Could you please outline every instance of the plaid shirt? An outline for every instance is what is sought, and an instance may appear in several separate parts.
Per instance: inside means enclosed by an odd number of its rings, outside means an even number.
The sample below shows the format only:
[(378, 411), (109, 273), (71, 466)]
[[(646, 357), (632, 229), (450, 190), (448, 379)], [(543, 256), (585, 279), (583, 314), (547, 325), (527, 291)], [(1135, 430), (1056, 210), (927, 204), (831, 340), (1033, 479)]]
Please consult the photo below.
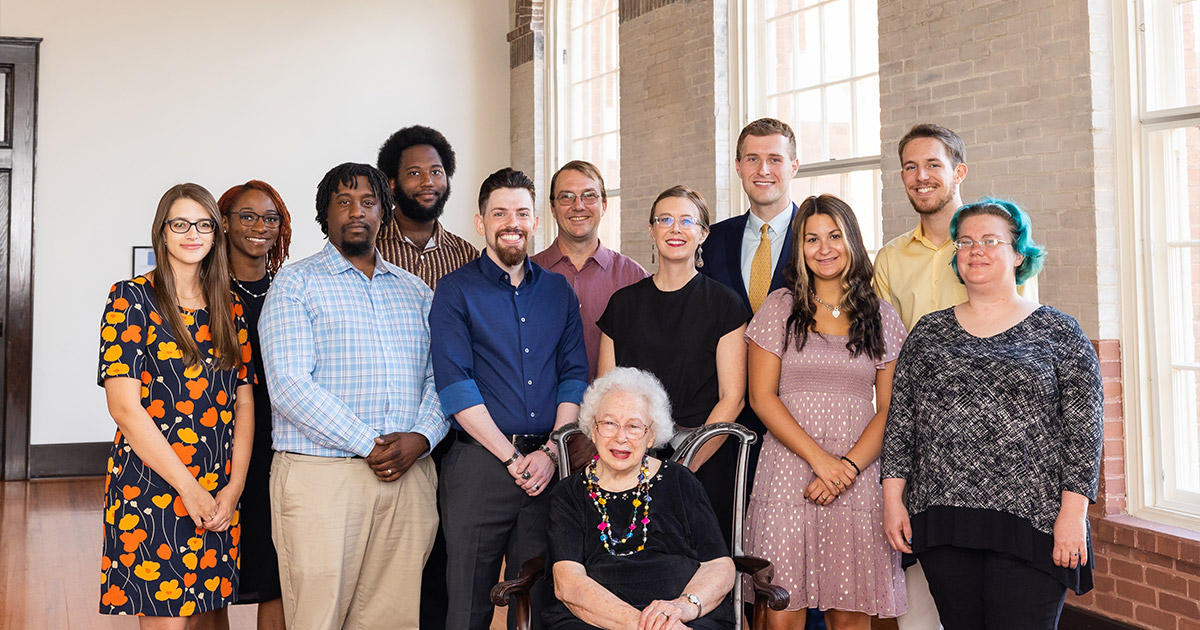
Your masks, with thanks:
[(330, 243), (321, 252), (280, 270), (268, 295), (260, 322), (263, 356), (274, 416), (273, 441), (274, 450), (326, 457), (367, 456), (372, 450), (376, 436), (396, 431), (424, 434), (432, 448), (447, 434), (448, 426), (434, 388), (428, 319), (433, 292), (417, 278), (377, 257), (372, 280), (356, 268)]

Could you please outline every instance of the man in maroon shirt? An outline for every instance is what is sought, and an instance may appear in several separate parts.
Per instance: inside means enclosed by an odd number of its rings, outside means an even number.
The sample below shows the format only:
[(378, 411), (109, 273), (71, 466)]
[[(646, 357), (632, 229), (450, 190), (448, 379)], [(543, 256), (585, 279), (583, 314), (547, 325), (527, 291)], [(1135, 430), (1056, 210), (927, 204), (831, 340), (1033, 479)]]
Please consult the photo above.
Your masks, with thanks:
[(558, 226), (558, 236), (545, 250), (531, 257), (533, 262), (546, 269), (564, 276), (572, 286), (580, 302), (584, 336), (589, 368), (589, 382), (595, 378), (600, 334), (596, 322), (603, 313), (613, 293), (648, 276), (647, 272), (635, 261), (600, 244), (598, 229), (607, 207), (607, 197), (602, 176), (597, 167), (588, 162), (577, 160), (567, 163), (554, 174), (550, 183), (550, 208)]

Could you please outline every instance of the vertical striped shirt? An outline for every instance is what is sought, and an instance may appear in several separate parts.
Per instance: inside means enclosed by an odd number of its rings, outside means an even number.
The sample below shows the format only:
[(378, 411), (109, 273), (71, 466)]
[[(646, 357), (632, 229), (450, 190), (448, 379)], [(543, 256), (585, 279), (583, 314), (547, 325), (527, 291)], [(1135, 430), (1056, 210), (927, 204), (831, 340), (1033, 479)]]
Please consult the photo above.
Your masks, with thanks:
[(265, 302), (259, 328), (273, 412), (273, 450), (328, 457), (367, 456), (374, 447), (374, 437), (394, 432), (414, 432), (425, 436), (432, 449), (449, 430), (434, 387), (428, 319), (433, 292), (417, 278), (378, 257), (370, 280), (328, 242), (321, 252), (281, 269)]
[(398, 221), (394, 220), (379, 230), (376, 244), (380, 253), (385, 260), (418, 277), (432, 289), (436, 289), (437, 282), (444, 276), (478, 257), (480, 253), (471, 243), (445, 230), (440, 222), (436, 223), (433, 235), (423, 249), (419, 247), (401, 233)]

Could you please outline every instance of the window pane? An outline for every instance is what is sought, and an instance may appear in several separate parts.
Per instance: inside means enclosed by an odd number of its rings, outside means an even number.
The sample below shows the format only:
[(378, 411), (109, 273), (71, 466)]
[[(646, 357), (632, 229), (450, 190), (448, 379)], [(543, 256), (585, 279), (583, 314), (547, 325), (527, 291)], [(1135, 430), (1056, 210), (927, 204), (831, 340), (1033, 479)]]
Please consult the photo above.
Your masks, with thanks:
[(793, 180), (790, 190), (792, 198), (798, 204), (808, 197), (827, 193), (835, 195), (848, 203), (854, 211), (862, 233), (865, 247), (873, 254), (881, 245), (879, 223), (881, 201), (880, 186), (880, 169), (867, 170), (808, 177), (799, 177)]
[(7, 133), (7, 109), (9, 97), (8, 89), (9, 81), (9, 75), (8, 71), (4, 69), (0, 69), (0, 144), (5, 144), (8, 142)]
[(880, 107), (879, 82), (877, 74), (855, 82), (854, 86), (855, 100), (855, 127), (856, 156), (867, 156), (879, 153), (881, 149), (880, 130)]
[[(621, 201), (619, 196), (609, 193), (607, 201), (607, 208), (599, 229), (599, 234), (602, 244), (610, 249), (620, 252), (621, 242), (621, 223), (619, 219), (621, 215)], [(606, 177), (606, 187), (610, 189), (615, 188)]]
[(855, 73), (859, 75), (870, 72), (875, 72), (878, 66), (878, 38), (877, 5), (874, 0), (853, 0), (853, 16)]
[(1169, 300), (1172, 324), (1170, 330), (1173, 362), (1177, 364), (1200, 364), (1200, 293), (1200, 247), (1179, 247), (1172, 250), (1169, 263), (1170, 289)]
[(1197, 47), (1197, 36), (1200, 25), (1200, 3), (1195, 0), (1146, 0), (1145, 5), (1145, 56), (1146, 105), (1149, 110), (1154, 110), (1200, 104), (1200, 51)]
[(853, 111), (851, 89), (851, 85), (847, 83), (842, 83), (831, 86), (826, 89), (826, 104), (828, 151), (826, 159), (843, 159), (855, 157), (852, 119)]
[(821, 37), (820, 8), (813, 8), (796, 14), (796, 58), (797, 70), (794, 76), (794, 81), (786, 86), (780, 86), (786, 89), (793, 89), (818, 85), (822, 82), (821, 71), (822, 58), (826, 55), (828, 48), (822, 49)]
[(1165, 237), (1172, 240), (1181, 238), (1200, 239), (1200, 128), (1191, 126), (1148, 133), (1148, 152), (1158, 180), (1148, 191), (1151, 196), (1151, 207), (1162, 208), (1166, 222)]
[(1200, 491), (1200, 432), (1198, 408), (1200, 404), (1200, 381), (1195, 370), (1177, 370), (1174, 379), (1177, 393), (1174, 414), (1175, 419), (1173, 435), (1168, 438), (1174, 446), (1174, 465), (1170, 468), (1167, 482), (1178, 490), (1195, 493)]
[(845, 80), (851, 76), (851, 64), (850, 11), (849, 0), (836, 0), (822, 7), (824, 41), (822, 43), (825, 54), (825, 73), (823, 78), (825, 82)]
[(796, 106), (792, 125), (797, 138), (799, 158), (801, 163), (805, 164), (825, 161), (823, 112), (820, 89), (798, 93), (796, 97)]

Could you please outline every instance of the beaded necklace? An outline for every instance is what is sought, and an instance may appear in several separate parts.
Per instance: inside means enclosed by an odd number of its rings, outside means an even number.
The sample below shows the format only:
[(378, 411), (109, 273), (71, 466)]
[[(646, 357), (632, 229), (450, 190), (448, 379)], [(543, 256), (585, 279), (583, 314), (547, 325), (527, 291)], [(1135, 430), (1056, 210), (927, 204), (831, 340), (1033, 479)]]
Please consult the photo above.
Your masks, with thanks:
[[(645, 547), (648, 536), (649, 517), (651, 497), (649, 493), (650, 483), (648, 456), (643, 456), (634, 498), (632, 502), (633, 510), (630, 524), (624, 535), (612, 531), (606, 504), (607, 500), (601, 494), (602, 490), (596, 473), (597, 455), (585, 471), (586, 484), (589, 496), (601, 517), (601, 522), (598, 526), (601, 540), (607, 552), (614, 556), (627, 556), (642, 551)], [(628, 542), (634, 535), (639, 521), (637, 513), (639, 505), (642, 509), (642, 538), (641, 543), (635, 551), (618, 552), (616, 548)]]

